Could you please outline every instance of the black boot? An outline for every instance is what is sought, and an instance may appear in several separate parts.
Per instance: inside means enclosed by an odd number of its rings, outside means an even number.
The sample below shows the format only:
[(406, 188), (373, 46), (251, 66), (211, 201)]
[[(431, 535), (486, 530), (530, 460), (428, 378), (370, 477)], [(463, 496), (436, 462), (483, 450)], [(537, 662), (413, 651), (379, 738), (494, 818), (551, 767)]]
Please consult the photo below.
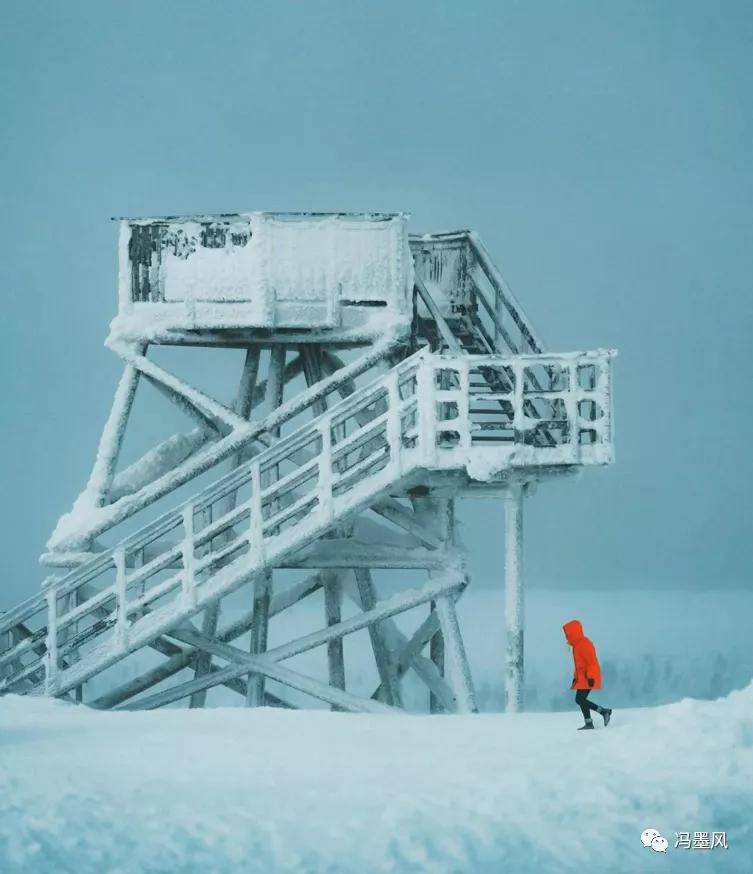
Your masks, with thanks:
[(611, 717), (612, 711), (610, 708), (601, 708), (601, 714), (603, 717), (605, 727), (608, 725)]
[(593, 723), (591, 719), (587, 719), (589, 720), (586, 720), (584, 726), (581, 727), (577, 730), (583, 730), (594, 729), (594, 727)]

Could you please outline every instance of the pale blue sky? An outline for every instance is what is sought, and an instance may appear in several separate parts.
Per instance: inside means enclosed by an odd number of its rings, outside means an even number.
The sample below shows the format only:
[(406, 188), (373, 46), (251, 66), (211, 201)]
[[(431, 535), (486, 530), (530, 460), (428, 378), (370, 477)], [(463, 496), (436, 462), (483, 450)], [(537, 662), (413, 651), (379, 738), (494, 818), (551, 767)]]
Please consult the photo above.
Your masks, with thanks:
[[(734, 2), (300, 2), (74, 2), (4, 3), (0, 54), (2, 194), (0, 278), (3, 304), (2, 511), (4, 605), (35, 590), (43, 574), (35, 560), (58, 515), (68, 508), (86, 479), (119, 371), (117, 359), (101, 345), (115, 308), (115, 232), (110, 215), (277, 209), (407, 210), (417, 231), (470, 227), (479, 231), (551, 350), (616, 346), (616, 465), (572, 481), (542, 486), (527, 506), (527, 576), (532, 584), (724, 586), (751, 583), (751, 396), (753, 128), (753, 4)], [(489, 582), (501, 576), (501, 505), (472, 501), (460, 512), (476, 578)]]

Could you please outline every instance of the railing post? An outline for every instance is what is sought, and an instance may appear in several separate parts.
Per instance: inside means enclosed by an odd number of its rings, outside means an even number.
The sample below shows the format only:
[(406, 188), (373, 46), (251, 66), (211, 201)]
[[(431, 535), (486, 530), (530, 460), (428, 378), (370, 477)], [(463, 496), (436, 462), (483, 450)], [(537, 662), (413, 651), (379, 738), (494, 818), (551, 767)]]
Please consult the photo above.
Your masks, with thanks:
[(333, 480), (332, 469), (332, 447), (331, 416), (326, 416), (320, 424), (318, 428), (321, 440), (321, 448), (318, 461), (317, 495), (321, 516), (326, 521), (330, 521), (334, 515), (332, 485)]
[(435, 462), (436, 452), (436, 412), (434, 400), (434, 369), (431, 359), (423, 358), (418, 365), (416, 380), (416, 385), (418, 420), (419, 447), (420, 455), (426, 467), (430, 467)]
[(390, 455), (390, 467), (398, 476), (401, 470), (402, 452), (401, 425), (401, 409), (399, 393), (399, 375), (396, 368), (389, 373), (387, 381), (388, 405), (386, 429), (387, 439)]
[(512, 369), (514, 381), (513, 392), (513, 428), (514, 442), (515, 446), (524, 445), (525, 439), (524, 435), (525, 427), (524, 396), (524, 364), (522, 360), (518, 359), (512, 362)]
[(116, 607), (116, 639), (124, 648), (127, 644), (128, 628), (127, 602), (126, 597), (127, 593), (126, 578), (125, 555), (123, 547), (119, 547), (114, 550), (113, 557), (116, 572), (115, 585)]
[(261, 484), (260, 467), (258, 463), (254, 463), (251, 468), (251, 496), (249, 508), (249, 562), (252, 567), (261, 568), (265, 561), (265, 549), (263, 531)]
[(577, 463), (580, 455), (580, 441), (579, 398), (580, 392), (577, 369), (577, 359), (571, 359), (568, 366), (568, 390), (565, 396), (566, 413), (569, 421), (568, 439), (571, 449), (571, 455), (572, 463)]
[(192, 503), (183, 508), (183, 521), (184, 537), (182, 547), (182, 554), (183, 572), (181, 582), (184, 605), (189, 608), (194, 607), (196, 603), (195, 573), (194, 568), (195, 563), (194, 542), (194, 506)]
[(599, 402), (602, 409), (601, 428), (601, 442), (607, 449), (609, 462), (613, 460), (613, 439), (612, 435), (613, 427), (613, 402), (611, 386), (612, 372), (612, 354), (608, 352), (599, 355), (597, 367), (598, 379), (595, 383), (599, 390), (594, 394), (599, 398)]
[(458, 410), (458, 430), (460, 438), (460, 447), (470, 449), (472, 444), (470, 408), (470, 361), (466, 358), (457, 361), (456, 366), (459, 373)]
[(54, 695), (57, 687), (58, 661), (57, 628), (57, 591), (54, 583), (46, 592), (47, 609), (48, 613), (47, 624), (45, 671), (45, 695)]

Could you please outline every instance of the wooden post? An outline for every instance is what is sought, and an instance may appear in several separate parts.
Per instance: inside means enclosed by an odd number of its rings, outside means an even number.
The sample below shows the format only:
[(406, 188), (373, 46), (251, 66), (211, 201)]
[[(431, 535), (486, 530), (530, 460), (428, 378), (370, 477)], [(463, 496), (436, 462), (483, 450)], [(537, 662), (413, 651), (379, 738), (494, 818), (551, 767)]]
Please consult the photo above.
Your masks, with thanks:
[(506, 711), (517, 712), (522, 710), (524, 705), (524, 654), (523, 641), (524, 619), (524, 598), (522, 574), (523, 548), (523, 483), (512, 483), (505, 496), (505, 611), (507, 654), (506, 681)]
[[(257, 379), (260, 356), (259, 346), (252, 346), (247, 349), (240, 381), (234, 405), (235, 412), (244, 419), (249, 419), (253, 406), (253, 397)], [(205, 609), (202, 624), (202, 634), (212, 640), (216, 633), (222, 603), (218, 600)], [(205, 651), (200, 651), (196, 660), (195, 679), (212, 669), (212, 655)], [(232, 492), (218, 505), (217, 516), (219, 517), (235, 508), (237, 500), (237, 492)], [(200, 690), (190, 697), (190, 708), (200, 708), (205, 706), (207, 690)], [(238, 467), (242, 461), (242, 454), (238, 453), (230, 458), (228, 466), (229, 471)], [(212, 509), (210, 505), (205, 524), (210, 524), (212, 520)], [(211, 551), (211, 542), (208, 547)]]
[[(435, 665), (440, 676), (444, 676), (445, 669), (444, 650), (444, 641), (441, 630), (439, 628), (430, 639), (430, 661)], [(433, 692), (430, 692), (429, 701), (429, 707), (430, 713), (435, 713), (442, 712), (443, 708), (439, 699)], [(436, 611), (436, 602), (431, 601), (431, 612)]]
[[(258, 575), (254, 581), (253, 617), (250, 632), (250, 642), (249, 651), (251, 655), (263, 654), (267, 650), (268, 628), (272, 582), (272, 572), (268, 571)], [(259, 673), (250, 673), (248, 680), (246, 702), (248, 706), (262, 706), (264, 702), (265, 676)]]
[(110, 488), (119, 457), (127, 422), (131, 411), (140, 375), (139, 371), (130, 364), (126, 364), (115, 394), (112, 406), (100, 440), (96, 460), (91, 473), (87, 488), (96, 494), (96, 502), (100, 507), (107, 502), (107, 494)]
[[(273, 585), (273, 572), (269, 570), (256, 576), (254, 580), (253, 617), (250, 632), (249, 652), (252, 656), (266, 652), (267, 646), (270, 602)], [(269, 415), (281, 405), (283, 396), (286, 347), (279, 344), (271, 347), (265, 399), (265, 415)], [(247, 706), (262, 706), (264, 702), (266, 676), (260, 673), (250, 673), (248, 679), (246, 702)], [(269, 486), (279, 478), (279, 469), (275, 468), (269, 471), (271, 482), (262, 483), (258, 481), (253, 483), (254, 489)], [(260, 498), (257, 498), (258, 518), (250, 521), (256, 526), (260, 541), (263, 539)], [(280, 427), (269, 429), (274, 437), (280, 437)]]
[(127, 601), (126, 566), (123, 546), (117, 548), (113, 554), (116, 576), (115, 582), (116, 610), (116, 638), (119, 645), (124, 648), (127, 644), (127, 632), (128, 624)]
[[(222, 603), (218, 600), (208, 606), (204, 611), (202, 622), (202, 634), (212, 640), (216, 632)], [(211, 654), (201, 650), (196, 658), (195, 678), (211, 670)], [(191, 709), (204, 707), (206, 702), (206, 690), (201, 690), (191, 696), (189, 705)], [(213, 515), (212, 506), (210, 505), (202, 509), (202, 527), (211, 524)], [(204, 548), (207, 552), (211, 551), (212, 545), (211, 540)], [(232, 501), (231, 510), (235, 502), (235, 495), (229, 496)], [(205, 576), (206, 572), (202, 572), (201, 577)]]
[[(320, 428), (321, 442), (318, 477), (318, 499), (321, 512), (324, 518), (331, 519), (334, 511), (332, 488), (332, 447), (333, 437), (331, 421), (329, 416)], [(321, 577), (323, 584), (326, 623), (328, 627), (341, 622), (342, 588), (342, 571), (322, 570)], [(298, 348), (306, 384), (310, 387), (324, 378), (324, 353), (320, 345), (303, 344)], [(343, 638), (334, 638), (327, 643), (327, 656), (329, 685), (342, 691), (346, 689)], [(312, 407), (312, 414), (315, 418), (325, 413), (328, 407), (327, 398), (321, 398)], [(342, 526), (337, 526), (327, 537), (348, 535)], [(340, 428), (334, 439), (344, 437), (344, 427)], [(335, 710), (343, 709), (333, 703), (330, 709)]]
[[(420, 523), (434, 533), (438, 541), (439, 549), (452, 548), (455, 537), (454, 503), (453, 499), (437, 500), (427, 495), (414, 494), (411, 498), (415, 516)], [(445, 673), (445, 643), (441, 622), (429, 642), (429, 656), (432, 663), (436, 666), (438, 674), (443, 677)], [(439, 713), (445, 710), (442, 701), (431, 689), (429, 695), (429, 713)], [(437, 608), (436, 602), (432, 601), (430, 606), (433, 614)], [(429, 578), (436, 578), (436, 572), (429, 570)]]
[(446, 658), (448, 678), (455, 698), (456, 713), (468, 713), (477, 712), (475, 697), (470, 671), (455, 610), (453, 595), (446, 595), (437, 599), (436, 608), (444, 642), (444, 654)]
[(183, 569), (181, 578), (183, 601), (187, 608), (194, 607), (197, 599), (195, 574), (194, 531), (194, 507), (192, 503), (183, 508), (183, 524), (182, 561)]
[(45, 694), (54, 695), (56, 688), (58, 665), (57, 626), (57, 590), (53, 584), (46, 593), (47, 607), (47, 626), (45, 672)]
[[(401, 707), (401, 698), (398, 678), (379, 622), (369, 624), (368, 629), (381, 685), (386, 694), (387, 703), (397, 707)], [(366, 568), (354, 568), (355, 576), (362, 608), (365, 612), (373, 609), (377, 602), (375, 590), (370, 570)]]
[[(322, 571), (326, 620), (328, 627), (335, 625), (341, 621), (342, 586), (340, 576), (337, 572)], [(339, 637), (328, 641), (327, 646), (328, 677), (330, 686), (343, 690), (346, 688), (343, 643), (343, 639)], [(339, 709), (334, 703), (330, 709), (335, 710)]]

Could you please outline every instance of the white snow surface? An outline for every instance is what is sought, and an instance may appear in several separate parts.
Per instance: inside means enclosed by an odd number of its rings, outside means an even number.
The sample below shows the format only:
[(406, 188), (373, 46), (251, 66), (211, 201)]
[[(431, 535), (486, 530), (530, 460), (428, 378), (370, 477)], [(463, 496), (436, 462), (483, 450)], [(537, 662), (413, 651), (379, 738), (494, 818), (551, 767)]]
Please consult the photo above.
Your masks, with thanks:
[[(609, 727), (579, 733), (577, 712), (454, 716), (372, 715), (242, 708), (104, 713), (56, 701), (9, 696), (0, 700), (0, 869), (4, 872), (172, 872), (330, 872), (469, 872), (582, 872), (588, 866), (609, 872), (753, 871), (753, 684), (716, 701), (685, 700), (661, 707), (617, 710)], [(728, 850), (675, 849), (675, 831), (727, 831)], [(643, 847), (639, 836), (645, 828), (656, 828), (670, 843), (665, 855)]]

